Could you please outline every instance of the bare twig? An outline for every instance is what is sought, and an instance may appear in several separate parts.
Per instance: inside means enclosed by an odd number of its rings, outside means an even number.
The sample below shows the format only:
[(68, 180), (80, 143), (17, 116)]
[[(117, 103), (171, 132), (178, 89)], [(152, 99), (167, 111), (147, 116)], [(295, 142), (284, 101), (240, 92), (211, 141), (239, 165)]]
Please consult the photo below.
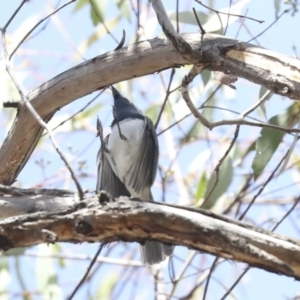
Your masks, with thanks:
[(240, 118), (244, 118), (243, 119), (249, 114), (252, 112), (261, 105), (268, 99), (270, 94), (271, 94), (271, 91), (268, 90), (255, 104), (240, 115)]
[(176, 278), (174, 279), (172, 288), (168, 296), (168, 300), (171, 300), (172, 297), (178, 284), (183, 277), (185, 272), (191, 263), (192, 261), (195, 257), (197, 253), (196, 251), (189, 251), (189, 254), (184, 263), (181, 269), (178, 273)]
[(277, 22), (283, 15), (289, 11), (290, 10), (284, 10), (276, 20), (275, 20), (264, 30), (259, 34), (254, 37), (247, 42), (250, 42), (255, 39), (256, 39), (263, 34)]
[(220, 258), (218, 255), (214, 260), (209, 270), (209, 273), (207, 277), (206, 283), (205, 285), (202, 299), (205, 300), (206, 298), (207, 293), (210, 280), (210, 279), (215, 268), (218, 262), (218, 261)]
[(243, 277), (250, 269), (249, 265), (244, 271), (238, 278), (235, 282), (222, 297), (221, 300), (224, 300), (232, 291), (239, 282)]
[(282, 222), (286, 219), (299, 203), (300, 201), (300, 197), (298, 197), (298, 198), (291, 207), (281, 219), (273, 228), (272, 231), (275, 231)]
[(158, 118), (157, 116), (157, 120), (155, 124), (155, 129), (157, 129), (157, 127), (161, 118), (163, 112), (167, 101), (170, 94), (170, 89), (173, 79), (175, 73), (175, 69), (173, 68), (171, 72), (168, 86), (166, 92), (164, 101), (159, 113)]
[(205, 208), (209, 202), (209, 199), (217, 185), (219, 181), (219, 174), (221, 166), (224, 161), (232, 149), (238, 137), (239, 132), (240, 128), (240, 125), (237, 125), (236, 128), (233, 139), (232, 140), (228, 148), (223, 156), (219, 161), (214, 171), (216, 174), (216, 178), (215, 182), (206, 198), (201, 205), (202, 208)]
[(124, 29), (123, 28), (122, 34), (122, 38), (119, 43), (118, 46), (113, 50), (117, 50), (122, 48), (125, 42), (126, 37), (126, 33)]
[(55, 10), (44, 18), (39, 21), (32, 29), (28, 31), (26, 35), (24, 36), (11, 53), (8, 58), (10, 61), (14, 54), (25, 40), (37, 27), (51, 16), (55, 14), (59, 11), (73, 2), (77, 1), (75, 0), (70, 0), (70, 1), (64, 4)]
[[(5, 58), (6, 70), (9, 75), (10, 76), (22, 99), (27, 108), (40, 125), (48, 132), (50, 139), (56, 151), (64, 162), (67, 167), (76, 186), (78, 191), (79, 196), (81, 200), (84, 198), (84, 193), (78, 180), (73, 170), (65, 157), (63, 153), (60, 149), (51, 131), (48, 127), (45, 121), (41, 118), (37, 112), (28, 100), (11, 70), (10, 65), (10, 59), (14, 53), (22, 43), (24, 39), (19, 43), (13, 52), (9, 56), (6, 41), (6, 30), (2, 28), (2, 40), (4, 56)], [(65, 4), (55, 11), (55, 12), (67, 5)], [(66, 3), (69, 4), (75, 0)], [(40, 24), (41, 22), (37, 23)]]
[(89, 265), (84, 275), (72, 293), (68, 298), (68, 300), (74, 299), (73, 298), (79, 289), (82, 284), (83, 284), (87, 277), (94, 264), (95, 264), (99, 255), (105, 244), (103, 243), (102, 243), (96, 253)]
[[(100, 92), (86, 104), (80, 109), (69, 117), (63, 121), (61, 122), (56, 126), (51, 130), (53, 131), (55, 130), (67, 122), (72, 119), (76, 116), (82, 112), (91, 104), (106, 90), (104, 89)], [(47, 134), (45, 133), (41, 136), (45, 136)]]
[(205, 126), (211, 130), (216, 127), (227, 125), (244, 125), (257, 127), (268, 128), (276, 130), (287, 133), (299, 133), (300, 129), (294, 128), (288, 128), (262, 122), (253, 122), (245, 120), (244, 117), (255, 109), (264, 102), (269, 94), (267, 93), (253, 106), (245, 111), (238, 119), (230, 119), (211, 122), (203, 115), (197, 109), (190, 98), (189, 93), (187, 88), (189, 84), (194, 78), (197, 74), (201, 72), (201, 68), (194, 66), (188, 75), (183, 79), (182, 86), (182, 95), (184, 99), (192, 114)]
[(14, 12), (3, 28), (0, 30), (3, 32), (5, 32), (8, 27), (9, 26), (11, 22), (20, 10), (22, 7), (27, 1), (28, 0), (23, 0), (18, 7)]
[(260, 20), (259, 20), (243, 15), (234, 14), (221, 12), (217, 10), (213, 9), (208, 6), (204, 5), (201, 1), (195, 0), (195, 1), (204, 7), (216, 13), (221, 14), (227, 15), (230, 16), (234, 16), (242, 18), (247, 19), (261, 23), (265, 22), (266, 21)]
[(196, 19), (196, 20), (202, 35), (206, 33), (203, 27), (202, 26), (197, 14), (197, 13), (194, 7), (193, 8), (194, 15)]
[(267, 185), (272, 179), (275, 175), (275, 174), (285, 159), (288, 154), (288, 150), (285, 155), (282, 158), (276, 167), (272, 172), (266, 181), (261, 187), (257, 193), (253, 198), (245, 210), (240, 216), (238, 219), (238, 220), (242, 220), (245, 216), (257, 198), (263, 191)]
[(106, 25), (104, 21), (99, 12), (97, 7), (93, 1), (94, 0), (89, 0), (89, 2), (92, 8), (99, 20), (103, 26), (107, 33), (108, 34), (110, 35), (117, 44), (119, 44), (118, 40), (115, 37), (109, 30)]

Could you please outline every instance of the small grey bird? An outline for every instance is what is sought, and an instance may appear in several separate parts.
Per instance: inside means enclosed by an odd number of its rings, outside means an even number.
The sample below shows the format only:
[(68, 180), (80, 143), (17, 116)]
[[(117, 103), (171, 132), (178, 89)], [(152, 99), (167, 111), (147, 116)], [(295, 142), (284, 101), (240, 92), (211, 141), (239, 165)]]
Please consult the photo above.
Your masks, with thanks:
[[(124, 97), (112, 86), (111, 88), (114, 99), (113, 115), (114, 117), (111, 127), (111, 134), (104, 139), (104, 144), (105, 150), (101, 149), (98, 154), (97, 161), (98, 166), (97, 191), (104, 190), (108, 192), (114, 198), (121, 196), (135, 197), (144, 200), (153, 200), (151, 189), (155, 179), (157, 169), (159, 150), (157, 136), (152, 121), (141, 113), (129, 100)], [(169, 256), (173, 253), (173, 246), (147, 240), (145, 244), (140, 246), (141, 252), (142, 264), (149, 265), (159, 263)]]

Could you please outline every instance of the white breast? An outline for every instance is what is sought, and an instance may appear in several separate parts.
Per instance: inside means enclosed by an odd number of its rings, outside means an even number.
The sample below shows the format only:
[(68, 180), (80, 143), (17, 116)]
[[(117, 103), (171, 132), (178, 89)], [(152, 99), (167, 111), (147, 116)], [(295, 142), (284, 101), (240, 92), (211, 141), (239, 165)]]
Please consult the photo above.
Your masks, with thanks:
[(126, 140), (121, 139), (119, 133), (118, 126), (115, 124), (112, 128), (107, 147), (110, 153), (106, 154), (109, 161), (111, 165), (113, 170), (118, 177), (125, 185), (127, 187), (126, 181), (126, 177), (130, 175), (129, 170), (135, 159), (139, 150), (143, 135), (145, 127), (145, 121), (140, 119), (126, 119), (118, 123), (121, 129), (121, 133), (126, 137)]

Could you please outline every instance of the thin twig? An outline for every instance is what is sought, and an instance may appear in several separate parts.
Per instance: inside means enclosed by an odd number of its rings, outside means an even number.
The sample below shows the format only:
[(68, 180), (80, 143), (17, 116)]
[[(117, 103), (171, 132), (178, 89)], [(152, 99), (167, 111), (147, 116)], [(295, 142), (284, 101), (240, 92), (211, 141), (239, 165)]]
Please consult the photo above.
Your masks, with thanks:
[(289, 215), (299, 203), (300, 201), (300, 195), (297, 200), (296, 200), (292, 206), (281, 219), (281, 220), (277, 222), (277, 224), (273, 227), (272, 231), (275, 231), (278, 227)]
[(173, 285), (171, 290), (168, 296), (168, 300), (171, 300), (179, 282), (181, 281), (183, 277), (185, 272), (191, 263), (192, 261), (195, 257), (197, 253), (196, 251), (190, 251), (190, 252), (184, 263), (184, 264), (181, 269), (178, 273), (177, 277), (173, 280)]
[(285, 159), (288, 154), (288, 150), (285, 155), (282, 158), (276, 167), (272, 172), (269, 177), (266, 181), (261, 187), (257, 193), (253, 198), (245, 210), (240, 216), (238, 219), (238, 220), (242, 220), (245, 216), (257, 198), (263, 191), (267, 185), (272, 179), (275, 175), (275, 174)]
[(155, 129), (157, 129), (157, 127), (161, 118), (163, 112), (167, 101), (170, 94), (170, 89), (173, 79), (175, 72), (175, 68), (172, 68), (172, 70), (170, 76), (169, 82), (166, 92), (164, 101), (158, 116), (157, 120), (155, 124)]
[(207, 277), (207, 278), (203, 294), (202, 300), (205, 300), (206, 298), (207, 293), (210, 280), (210, 279), (215, 268), (217, 264), (220, 257), (218, 255), (213, 262), (210, 268), (209, 273)]
[[(90, 261), (94, 258), (92, 257), (87, 255), (75, 254), (45, 254), (41, 253), (29, 252), (23, 253), (18, 255), (9, 253), (10, 252), (6, 252), (1, 254), (1, 255), (9, 257), (10, 256), (19, 256), (44, 258), (63, 259), (77, 261)], [(112, 258), (101, 256), (102, 257), (98, 257), (96, 261), (99, 263), (111, 264), (113, 265), (124, 266), (135, 267), (140, 268), (138, 267), (143, 267), (142, 263), (139, 261), (132, 260), (126, 259), (120, 259)]]
[[(300, 129), (294, 128), (287, 128), (267, 123), (259, 122), (254, 122), (248, 121), (243, 118), (234, 119), (230, 119), (211, 122), (203, 115), (202, 115), (194, 105), (189, 95), (188, 88), (189, 84), (197, 74), (197, 72), (201, 72), (201, 68), (197, 67), (196, 71), (194, 70), (195, 66), (191, 70), (189, 74), (185, 76), (182, 82), (182, 95), (184, 99), (192, 114), (205, 126), (211, 130), (216, 127), (227, 125), (244, 125), (257, 127), (268, 128), (272, 129), (286, 133), (300, 133)], [(252, 112), (253, 108), (252, 106), (249, 110), (245, 111), (242, 115), (246, 116), (248, 112)], [(256, 107), (262, 103), (258, 102), (255, 106)], [(262, 102), (266, 100), (262, 97), (263, 98)]]
[(209, 199), (213, 192), (219, 182), (219, 174), (221, 166), (228, 155), (232, 149), (238, 137), (239, 132), (240, 128), (240, 125), (237, 125), (236, 128), (233, 139), (232, 140), (228, 148), (223, 156), (219, 161), (214, 171), (216, 175), (216, 179), (214, 184), (206, 198), (201, 205), (201, 207), (205, 207), (209, 200)]
[[(76, 116), (82, 112), (91, 104), (105, 91), (105, 88), (103, 88), (101, 92), (100, 92), (85, 105), (80, 109), (69, 117), (63, 121), (61, 122), (56, 126), (52, 129), (52, 131), (56, 130), (56, 129), (64, 124), (70, 120), (71, 120)], [(41, 136), (44, 136), (48, 133), (45, 133)]]
[(24, 41), (37, 27), (51, 16), (55, 14), (62, 9), (73, 2), (77, 1), (75, 0), (70, 0), (70, 1), (64, 4), (55, 10), (47, 16), (39, 21), (36, 25), (32, 27), (32, 29), (27, 32), (27, 33), (21, 40), (10, 54), (8, 59), (11, 60), (11, 59), (14, 54), (18, 49)]
[(229, 23), (230, 13), (232, 4), (232, 0), (229, 0), (229, 13), (227, 15), (227, 21), (225, 29), (223, 33), (224, 37), (226, 34), (228, 29)]
[(216, 13), (221, 14), (227, 15), (230, 16), (234, 16), (242, 18), (247, 19), (261, 23), (265, 22), (266, 21), (260, 20), (259, 20), (249, 17), (242, 15), (227, 13), (218, 11), (213, 9), (208, 6), (204, 5), (201, 1), (195, 0), (195, 1), (204, 7)]
[(72, 293), (68, 298), (68, 300), (74, 299), (73, 298), (79, 289), (82, 284), (83, 284), (87, 277), (90, 271), (97, 260), (98, 257), (105, 244), (103, 243), (102, 243), (96, 253), (89, 265), (84, 275), (80, 281), (77, 285)]
[[(193, 287), (191, 291), (186, 295), (185, 296), (180, 298), (182, 300), (189, 300), (193, 298), (193, 295), (197, 290), (203, 283), (206, 280), (210, 273), (210, 269), (205, 270), (207, 271), (202, 272), (201, 276), (198, 279), (196, 283)], [(219, 259), (221, 260), (217, 263), (218, 265), (224, 262), (226, 260), (224, 259)]]
[(248, 41), (249, 44), (252, 40), (259, 38), (257, 37), (259, 37), (263, 34), (277, 22), (285, 13), (289, 12), (289, 10), (284, 10), (276, 20), (271, 23), (268, 27), (259, 34), (257, 35), (253, 38)]
[[(9, 56), (7, 48), (5, 30), (2, 30), (2, 38), (3, 50), (5, 59), (6, 69), (7, 72), (11, 78), (19, 93), (25, 105), (30, 112), (40, 125), (48, 132), (49, 136), (50, 139), (56, 151), (64, 162), (67, 167), (76, 186), (78, 191), (79, 196), (81, 200), (84, 198), (84, 193), (78, 180), (73, 170), (65, 157), (59, 147), (56, 141), (53, 136), (51, 131), (46, 123), (39, 115), (35, 109), (28, 100), (20, 86), (11, 70), (10, 65), (10, 58), (13, 54), (13, 53)], [(72, 2), (73, 2), (73, 0), (69, 2), (68, 3), (68, 4)], [(63, 7), (66, 6), (65, 4)], [(60, 9), (62, 8), (61, 6)]]
[(99, 13), (97, 6), (96, 7), (93, 1), (94, 0), (89, 0), (89, 2), (92, 8), (99, 20), (103, 26), (107, 33), (108, 34), (112, 37), (117, 44), (119, 44), (118, 40), (114, 37), (114, 35), (110, 32), (105, 23), (103, 19)]
[(250, 269), (250, 267), (247, 267), (244, 271), (235, 282), (222, 297), (220, 300), (224, 300), (232, 291), (239, 282), (243, 277)]
[(20, 10), (22, 7), (27, 1), (28, 0), (23, 0), (20, 4), (19, 6), (12, 15), (5, 25), (1, 30), (3, 32), (5, 32), (8, 27), (9, 26), (11, 22)]
[(246, 112), (241, 113), (240, 118), (244, 119), (246, 116), (252, 112), (261, 105), (267, 100), (268, 100), (269, 97), (272, 92), (269, 89), (254, 105), (245, 111)]
[(176, 32), (179, 33), (179, 0), (176, 0)]
[(202, 26), (197, 14), (197, 13), (194, 7), (193, 8), (194, 15), (196, 19), (196, 20), (202, 35), (206, 33), (206, 32)]

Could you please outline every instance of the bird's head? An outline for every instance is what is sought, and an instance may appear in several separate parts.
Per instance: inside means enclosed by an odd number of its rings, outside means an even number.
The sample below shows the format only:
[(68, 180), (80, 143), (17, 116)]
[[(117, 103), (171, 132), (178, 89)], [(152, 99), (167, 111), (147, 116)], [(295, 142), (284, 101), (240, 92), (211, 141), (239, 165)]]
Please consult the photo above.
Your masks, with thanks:
[[(118, 121), (121, 121), (127, 118), (143, 118), (143, 116), (140, 110), (126, 98), (121, 95), (117, 89), (112, 86), (111, 87), (111, 88), (114, 100), (114, 107), (116, 116), (113, 117), (117, 117)], [(113, 123), (115, 123), (114, 119)]]

